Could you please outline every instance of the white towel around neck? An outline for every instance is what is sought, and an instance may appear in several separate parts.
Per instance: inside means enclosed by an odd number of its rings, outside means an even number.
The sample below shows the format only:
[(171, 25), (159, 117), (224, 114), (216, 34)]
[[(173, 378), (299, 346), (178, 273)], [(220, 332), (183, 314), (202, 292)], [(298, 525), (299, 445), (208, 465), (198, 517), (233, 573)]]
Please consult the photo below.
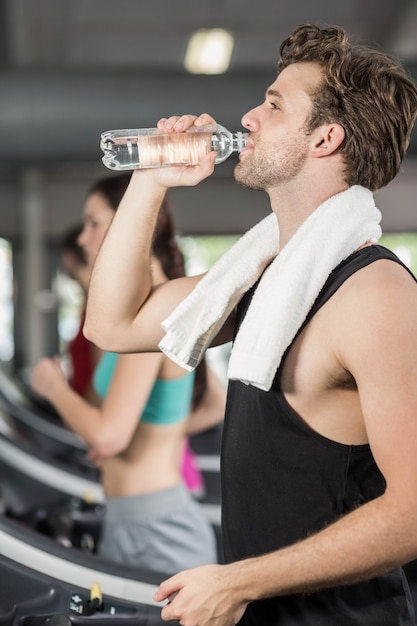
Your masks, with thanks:
[(266, 217), (238, 240), (205, 275), (193, 291), (162, 324), (166, 334), (158, 346), (166, 355), (186, 369), (194, 369), (218, 332), (245, 292), (262, 276), (233, 343), (228, 369), (228, 377), (269, 391), (285, 350), (291, 343), (332, 270), (365, 242), (377, 242), (381, 234), (381, 212), (376, 208), (371, 191), (359, 186), (353, 186), (327, 200), (312, 213), (283, 248), (278, 252), (279, 228), (275, 213)]

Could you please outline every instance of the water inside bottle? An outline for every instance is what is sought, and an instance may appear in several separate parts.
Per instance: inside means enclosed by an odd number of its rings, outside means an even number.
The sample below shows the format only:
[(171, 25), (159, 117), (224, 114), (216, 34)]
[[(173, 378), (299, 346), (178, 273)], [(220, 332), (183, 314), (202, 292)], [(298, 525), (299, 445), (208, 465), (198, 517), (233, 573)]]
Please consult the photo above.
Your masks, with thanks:
[(198, 164), (201, 158), (211, 150), (211, 133), (207, 132), (203, 133), (171, 134), (167, 135), (143, 136), (138, 138), (138, 147), (140, 163), (142, 167), (149, 167), (171, 165), (194, 165)]
[(163, 133), (134, 136), (115, 137), (104, 140), (101, 146), (104, 152), (103, 163), (112, 169), (125, 170), (140, 168), (148, 168), (165, 166), (194, 165), (198, 164), (202, 156), (212, 150), (212, 132), (199, 132), (195, 133), (161, 134)]

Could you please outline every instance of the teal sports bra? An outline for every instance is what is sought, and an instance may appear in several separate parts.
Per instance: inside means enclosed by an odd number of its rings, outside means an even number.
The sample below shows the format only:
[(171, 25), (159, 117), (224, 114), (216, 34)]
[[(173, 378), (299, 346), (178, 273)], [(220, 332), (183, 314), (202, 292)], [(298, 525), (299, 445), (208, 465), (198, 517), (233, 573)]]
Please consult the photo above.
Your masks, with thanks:
[[(156, 380), (141, 417), (139, 421), (157, 425), (166, 425), (178, 423), (185, 419), (188, 415), (190, 411), (194, 382), (194, 372), (190, 372), (179, 378), (166, 380), (160, 379)], [(93, 379), (94, 388), (102, 400), (105, 397), (112, 380), (119, 356), (117, 353), (105, 352), (101, 358), (95, 369)]]

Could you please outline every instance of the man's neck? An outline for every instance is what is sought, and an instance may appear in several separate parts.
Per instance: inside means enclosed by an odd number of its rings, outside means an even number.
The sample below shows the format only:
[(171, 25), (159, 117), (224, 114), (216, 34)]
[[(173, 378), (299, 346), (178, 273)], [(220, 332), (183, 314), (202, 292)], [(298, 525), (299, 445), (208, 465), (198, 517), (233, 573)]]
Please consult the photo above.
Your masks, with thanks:
[(287, 187), (273, 190), (268, 192), (270, 197), (272, 211), (275, 213), (279, 222), (280, 238), (280, 249), (284, 246), (306, 220), (320, 205), (333, 196), (346, 190), (349, 186), (345, 184), (324, 185), (322, 186), (316, 184), (313, 189), (308, 189), (304, 187), (292, 188)]

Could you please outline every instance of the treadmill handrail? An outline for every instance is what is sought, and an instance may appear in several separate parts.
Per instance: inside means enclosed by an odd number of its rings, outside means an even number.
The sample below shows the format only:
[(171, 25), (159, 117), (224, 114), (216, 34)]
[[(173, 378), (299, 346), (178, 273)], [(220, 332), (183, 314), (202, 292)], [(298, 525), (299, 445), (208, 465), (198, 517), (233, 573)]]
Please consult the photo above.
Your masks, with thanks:
[(72, 431), (65, 427), (52, 423), (41, 416), (21, 405), (14, 404), (2, 394), (0, 389), (0, 399), (3, 403), (4, 407), (10, 412), (13, 418), (18, 420), (25, 425), (54, 440), (71, 446), (81, 450), (87, 450), (87, 445), (81, 438)]
[(103, 491), (99, 482), (95, 482), (79, 476), (75, 473), (66, 471), (51, 462), (45, 462), (22, 449), (0, 436), (0, 458), (4, 461), (11, 467), (37, 481), (65, 494), (99, 503), (103, 503), (105, 499)]
[[(152, 599), (157, 587), (157, 583), (144, 582), (131, 577), (129, 572), (119, 576), (106, 570), (107, 563), (96, 557), (91, 556), (91, 566), (72, 560), (76, 554), (72, 548), (62, 548), (62, 556), (30, 544), (29, 539), (25, 541), (4, 529), (4, 523), (0, 523), (0, 555), (9, 559), (35, 571), (71, 585), (88, 589), (95, 583), (99, 583), (102, 593), (117, 599), (156, 606), (161, 606)], [(80, 553), (80, 561), (85, 559), (84, 553)], [(156, 575), (151, 573), (150, 577), (155, 579)], [(113, 565), (109, 564), (108, 569)]]
[[(24, 451), (14, 444), (7, 441), (0, 435), (0, 459), (2, 459), (11, 467), (37, 481), (61, 492), (85, 500), (95, 502), (101, 504), (105, 503), (105, 495), (99, 482), (95, 482), (78, 476), (74, 473), (66, 471), (49, 462), (45, 462)], [(199, 502), (198, 503), (207, 519), (210, 523), (216, 526), (221, 526), (221, 506), (218, 504), (211, 504)]]

